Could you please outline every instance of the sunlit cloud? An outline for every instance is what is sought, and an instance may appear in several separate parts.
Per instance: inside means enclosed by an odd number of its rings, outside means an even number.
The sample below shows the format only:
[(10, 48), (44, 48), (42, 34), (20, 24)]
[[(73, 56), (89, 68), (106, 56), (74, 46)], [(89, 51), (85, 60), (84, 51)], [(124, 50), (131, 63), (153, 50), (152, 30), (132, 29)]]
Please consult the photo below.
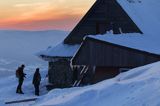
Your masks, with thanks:
[[(15, 1), (14, 3), (13, 0), (11, 0), (7, 0), (4, 2), (0, 1), (0, 11), (0, 29), (10, 29), (37, 30), (58, 29), (67, 30), (71, 30), (85, 13), (90, 7), (93, 3), (95, 1), (91, 0), (74, 0), (76, 1), (70, 0), (37, 0), (39, 1), (33, 0), (21, 0), (21, 2), (17, 1), (19, 0), (14, 0)], [(7, 4), (6, 1), (12, 1), (11, 3), (12, 4)], [(3, 3), (3, 7), (2, 5)]]

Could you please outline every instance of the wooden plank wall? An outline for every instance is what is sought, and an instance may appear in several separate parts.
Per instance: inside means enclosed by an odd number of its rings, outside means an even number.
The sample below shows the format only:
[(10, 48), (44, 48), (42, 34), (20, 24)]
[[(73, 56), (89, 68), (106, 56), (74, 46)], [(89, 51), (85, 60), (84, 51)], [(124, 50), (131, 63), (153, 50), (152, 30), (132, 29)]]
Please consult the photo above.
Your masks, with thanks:
[(145, 65), (150, 63), (155, 62), (160, 60), (160, 56), (155, 55), (144, 52), (139, 51), (137, 50), (131, 49), (124, 47), (114, 45), (105, 43), (97, 40), (87, 39), (89, 40), (85, 40), (85, 42), (80, 49), (77, 54), (74, 58), (73, 60), (73, 64), (80, 65), (100, 66), (113, 67), (135, 67)]
[(142, 33), (140, 29), (137, 26), (127, 14), (119, 4), (116, 0), (97, 0), (96, 2), (88, 12), (77, 25), (71, 32), (64, 41), (64, 43), (69, 44), (74, 44), (81, 43), (83, 40), (84, 36), (88, 35), (92, 35), (103, 34), (107, 32), (108, 31), (112, 30), (114, 34), (127, 33), (134, 33), (132, 32), (138, 33)]

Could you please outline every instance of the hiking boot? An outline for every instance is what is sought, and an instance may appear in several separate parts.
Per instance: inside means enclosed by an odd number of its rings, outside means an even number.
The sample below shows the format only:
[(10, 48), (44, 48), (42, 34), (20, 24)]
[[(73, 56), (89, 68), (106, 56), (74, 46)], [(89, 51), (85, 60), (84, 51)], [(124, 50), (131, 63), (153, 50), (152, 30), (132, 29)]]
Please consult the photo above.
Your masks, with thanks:
[(19, 92), (19, 94), (25, 94), (23, 92)]
[(34, 94), (37, 96), (39, 96), (39, 94)]
[(16, 93), (20, 93), (17, 89)]

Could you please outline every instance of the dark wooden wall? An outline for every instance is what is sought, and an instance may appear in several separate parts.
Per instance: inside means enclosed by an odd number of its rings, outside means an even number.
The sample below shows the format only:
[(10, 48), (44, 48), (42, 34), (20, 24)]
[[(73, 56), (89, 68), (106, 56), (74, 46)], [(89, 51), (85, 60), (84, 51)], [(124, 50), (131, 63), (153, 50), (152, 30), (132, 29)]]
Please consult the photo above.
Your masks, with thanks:
[(159, 55), (151, 54), (143, 51), (135, 50), (137, 49), (132, 49), (125, 47), (109, 43), (98, 40), (91, 38), (86, 38), (86, 39), (81, 47), (72, 61), (73, 65), (81, 65), (98, 66), (115, 67), (135, 67), (145, 65), (150, 63), (155, 62), (160, 60), (160, 56)]
[(87, 13), (77, 25), (66, 38), (64, 41), (64, 43), (69, 44), (80, 44), (83, 40), (84, 36), (88, 35), (92, 35), (103, 34), (107, 32), (108, 31), (112, 30), (114, 34), (127, 33), (142, 33), (140, 29), (137, 26), (127, 14), (119, 4), (116, 0), (97, 0), (95, 3)]
[(120, 73), (119, 70), (119, 68), (117, 67), (96, 67), (93, 79), (93, 83), (95, 83), (99, 82), (103, 80), (112, 78), (116, 76)]

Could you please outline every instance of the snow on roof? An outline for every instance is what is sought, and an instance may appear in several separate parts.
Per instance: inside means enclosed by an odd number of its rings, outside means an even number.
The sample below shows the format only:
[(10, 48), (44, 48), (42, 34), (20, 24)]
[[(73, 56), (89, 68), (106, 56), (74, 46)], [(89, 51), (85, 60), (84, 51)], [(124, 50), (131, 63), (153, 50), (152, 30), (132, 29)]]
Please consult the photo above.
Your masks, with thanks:
[[(93, 38), (106, 41), (109, 42), (121, 45), (128, 47), (137, 49), (153, 53), (158, 54), (160, 54), (160, 49), (156, 47), (160, 45), (159, 41), (160, 37), (159, 38), (160, 30), (160, 4), (159, 0), (117, 0), (117, 1), (127, 13), (130, 17), (135, 23), (142, 31), (145, 34), (123, 34), (111, 36), (108, 35), (114, 35), (112, 34), (106, 34), (106, 36), (100, 36), (100, 35), (93, 37)], [(61, 43), (61, 44), (58, 45), (49, 49), (46, 51), (41, 52), (41, 55), (52, 56), (57, 56), (64, 57), (73, 56), (79, 47), (78, 45), (66, 45)]]
[(159, 48), (160, 42), (160, 4), (159, 0), (117, 0), (118, 2), (128, 14), (131, 18), (137, 25), (141, 30), (142, 30), (143, 34), (134, 33), (126, 34), (121, 34), (117, 35), (109, 34), (93, 36), (88, 36), (90, 37), (104, 41), (132, 48), (160, 55), (160, 46)]
[(137, 25), (142, 31), (143, 33), (147, 33), (151, 34), (156, 33), (160, 33), (160, 1), (158, 0), (118, 0), (116, 1), (120, 4), (130, 17)]
[(40, 56), (40, 55), (52, 57), (72, 57), (78, 49), (79, 47), (79, 45), (69, 45), (61, 43), (53, 47), (49, 47), (47, 50), (39, 52), (37, 55)]
[(160, 44), (160, 40), (159, 42), (160, 36), (157, 38), (148, 36), (148, 35), (141, 34), (135, 33), (132, 34), (121, 34), (114, 36), (116, 35), (111, 34), (107, 34), (102, 36), (102, 35), (93, 36), (89, 36), (89, 37), (103, 41), (109, 42), (115, 44), (120, 45), (131, 48), (136, 49), (143, 51), (160, 55), (160, 47), (158, 47)]

